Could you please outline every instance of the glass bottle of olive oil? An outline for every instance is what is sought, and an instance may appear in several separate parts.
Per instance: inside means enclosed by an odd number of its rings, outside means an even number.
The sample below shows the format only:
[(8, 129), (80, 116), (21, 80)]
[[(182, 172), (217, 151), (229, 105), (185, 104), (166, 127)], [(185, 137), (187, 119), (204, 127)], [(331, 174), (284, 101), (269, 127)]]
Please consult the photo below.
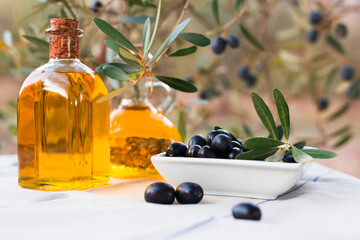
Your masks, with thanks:
[(110, 117), (111, 170), (110, 173), (112, 177), (129, 178), (158, 177), (159, 175), (151, 162), (151, 156), (165, 151), (168, 145), (174, 141), (182, 141), (179, 133), (174, 124), (164, 115), (172, 109), (175, 103), (175, 91), (166, 85), (153, 78), (153, 88), (158, 88), (155, 93), (165, 92), (165, 96), (159, 102), (156, 107), (150, 102), (149, 95), (151, 84), (149, 78), (141, 79), (138, 84), (130, 88), (123, 93), (120, 105), (111, 112)]
[(106, 184), (109, 179), (110, 143), (109, 138), (109, 123), (110, 106), (108, 101), (97, 104), (97, 100), (108, 93), (104, 83), (96, 73), (79, 61), (79, 38), (82, 34), (82, 30), (78, 28), (78, 21), (74, 19), (64, 18), (51, 19), (51, 28), (45, 31), (49, 35), (50, 57), (49, 62), (33, 71), (23, 83), (18, 98), (18, 157), (19, 183), (21, 187), (39, 190), (80, 190)]

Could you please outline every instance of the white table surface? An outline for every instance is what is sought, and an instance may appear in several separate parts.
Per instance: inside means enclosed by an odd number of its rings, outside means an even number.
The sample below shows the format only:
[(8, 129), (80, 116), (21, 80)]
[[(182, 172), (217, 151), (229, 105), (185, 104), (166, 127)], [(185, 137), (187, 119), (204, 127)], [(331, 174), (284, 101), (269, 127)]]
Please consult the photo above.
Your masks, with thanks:
[[(350, 176), (315, 163), (310, 168), (300, 182), (288, 193), (275, 200), (248, 199), (235, 197), (205, 196), (201, 204), (191, 205), (162, 205), (145, 203), (143, 195), (145, 188), (155, 180), (148, 179), (130, 180), (111, 179), (111, 185), (85, 191), (53, 192), (46, 192), (23, 189), (18, 186), (17, 177), (16, 156), (0, 156), (0, 240), (24, 239), (28, 240), (35, 239), (59, 239), (63, 240), (76, 239), (96, 240), (117, 239), (266, 239), (334, 239), (339, 240), (360, 239), (360, 179)], [(243, 202), (251, 202), (259, 205), (262, 212), (262, 217), (261, 221), (235, 220), (231, 215), (231, 210), (234, 205)]]

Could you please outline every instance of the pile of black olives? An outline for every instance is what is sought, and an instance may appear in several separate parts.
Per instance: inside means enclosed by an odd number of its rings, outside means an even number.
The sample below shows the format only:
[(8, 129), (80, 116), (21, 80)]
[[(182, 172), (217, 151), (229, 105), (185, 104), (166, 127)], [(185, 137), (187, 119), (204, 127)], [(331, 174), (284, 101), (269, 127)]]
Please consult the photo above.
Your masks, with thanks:
[(238, 154), (249, 150), (242, 146), (242, 140), (238, 139), (235, 141), (232, 140), (231, 134), (228, 131), (221, 129), (211, 131), (208, 135), (206, 140), (202, 135), (197, 134), (193, 136), (189, 141), (188, 146), (184, 144), (179, 142), (175, 142), (169, 145), (166, 151), (166, 156), (175, 157), (181, 156), (184, 157), (189, 157), (212, 158), (219, 158), (234, 159)]
[(202, 199), (204, 194), (201, 186), (195, 183), (190, 182), (186, 182), (179, 185), (176, 190), (170, 185), (166, 183), (162, 182), (157, 182), (148, 186), (144, 193), (145, 201), (150, 203), (165, 204), (172, 204), (176, 198), (180, 204), (195, 204), (199, 203)]

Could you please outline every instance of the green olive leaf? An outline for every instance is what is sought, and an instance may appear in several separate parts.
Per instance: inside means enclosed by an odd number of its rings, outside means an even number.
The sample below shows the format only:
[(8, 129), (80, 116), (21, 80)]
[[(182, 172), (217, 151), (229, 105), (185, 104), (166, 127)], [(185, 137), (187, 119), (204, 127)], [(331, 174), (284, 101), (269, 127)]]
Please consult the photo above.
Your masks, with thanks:
[(254, 138), (250, 138), (244, 141), (243, 146), (249, 149), (266, 149), (279, 146), (284, 144), (286, 144), (282, 142), (275, 139), (270, 138), (258, 137), (252, 137)]
[(274, 154), (279, 149), (276, 147), (268, 149), (262, 149), (252, 150), (238, 154), (236, 157), (236, 159), (243, 160), (261, 160), (263, 161), (268, 157)]
[(285, 155), (286, 151), (285, 149), (283, 150), (282, 150), (278, 153), (270, 156), (265, 159), (266, 162), (281, 162)]
[(147, 57), (147, 54), (152, 45), (155, 38), (159, 22), (161, 10), (161, 0), (159, 0), (157, 11), (157, 15), (155, 21), (155, 23), (151, 39), (147, 47), (143, 49), (145, 57), (146, 55)]
[(273, 94), (279, 117), (280, 118), (281, 126), (282, 126), (285, 138), (287, 140), (289, 139), (290, 129), (290, 117), (289, 108), (287, 103), (282, 93), (276, 88), (273, 89)]
[(178, 112), (178, 121), (177, 128), (179, 131), (179, 133), (183, 141), (185, 142), (186, 138), (186, 132), (187, 134), (186, 127), (186, 120), (185, 111), (182, 109), (181, 108)]
[(293, 145), (291, 145), (291, 150), (294, 158), (296, 162), (301, 163), (305, 163), (309, 162), (313, 160), (313, 157), (312, 157), (306, 153), (304, 151), (297, 148)]
[(98, 26), (98, 28), (102, 31), (113, 40), (121, 44), (122, 46), (135, 52), (138, 53), (138, 51), (134, 45), (125, 37), (116, 29), (108, 23), (100, 18), (94, 17), (93, 19), (94, 23)]
[(154, 18), (146, 16), (132, 16), (128, 17), (120, 18), (119, 21), (120, 22), (134, 24), (142, 24), (146, 23), (147, 19), (153, 23), (155, 20)]
[(212, 5), (212, 9), (215, 20), (218, 26), (220, 26), (220, 20), (219, 11), (219, 7), (218, 0), (213, 0)]
[(301, 151), (305, 153), (314, 158), (321, 159), (328, 159), (332, 158), (337, 157), (337, 154), (331, 151), (319, 149), (302, 149)]
[(345, 54), (345, 51), (343, 47), (340, 42), (339, 42), (334, 38), (330, 35), (329, 34), (326, 38), (327, 43), (336, 51), (341, 54)]
[(189, 42), (195, 45), (202, 47), (208, 46), (210, 43), (210, 39), (209, 39), (203, 35), (198, 33), (182, 33), (181, 32), (180, 37)]
[(156, 75), (155, 77), (160, 81), (166, 84), (172, 88), (180, 91), (192, 93), (197, 91), (197, 88), (192, 84), (188, 82), (181, 79), (176, 78), (167, 76)]
[(172, 53), (168, 54), (169, 57), (177, 57), (190, 55), (196, 52), (197, 51), (197, 47), (195, 46), (191, 46), (191, 47), (180, 49)]
[(251, 95), (254, 107), (257, 113), (264, 125), (268, 130), (273, 139), (277, 139), (277, 131), (274, 119), (268, 107), (261, 97), (257, 94), (254, 92), (252, 92)]
[(48, 42), (45, 40), (41, 39), (31, 36), (27, 35), (23, 35), (23, 37), (27, 39), (27, 40), (41, 48), (45, 49), (49, 49), (49, 42)]
[(103, 70), (104, 74), (108, 76), (113, 79), (120, 81), (130, 81), (131, 79), (123, 70), (113, 65), (105, 65), (103, 68)]
[(306, 146), (306, 142), (305, 141), (302, 141), (298, 142), (294, 144), (293, 144), (296, 148), (301, 149), (302, 149)]
[(264, 51), (264, 47), (263, 46), (243, 25), (240, 25), (240, 28), (243, 35), (248, 41), (250, 43), (257, 48), (262, 51)]

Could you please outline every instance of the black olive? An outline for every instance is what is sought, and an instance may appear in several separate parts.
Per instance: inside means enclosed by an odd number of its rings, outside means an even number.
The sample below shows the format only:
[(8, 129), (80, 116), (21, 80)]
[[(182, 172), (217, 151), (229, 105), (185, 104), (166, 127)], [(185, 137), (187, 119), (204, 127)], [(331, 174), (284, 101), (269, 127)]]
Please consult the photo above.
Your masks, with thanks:
[(309, 18), (308, 19), (311, 24), (316, 25), (322, 21), (323, 17), (321, 13), (316, 11), (312, 11), (309, 15)]
[(347, 80), (351, 80), (353, 78), (354, 74), (355, 71), (353, 66), (349, 65), (347, 65), (343, 67), (341, 71), (341, 75), (342, 79)]
[(193, 145), (189, 147), (186, 154), (187, 157), (197, 157), (198, 155), (199, 149), (200, 151), (201, 146), (197, 145)]
[(325, 110), (327, 108), (328, 108), (329, 103), (329, 99), (326, 97), (322, 97), (318, 99), (317, 106), (320, 111)]
[(166, 156), (174, 157), (179, 156), (186, 156), (187, 149), (186, 145), (180, 142), (175, 142), (171, 144), (170, 144), (167, 149), (166, 152)]
[(319, 33), (317, 30), (312, 29), (308, 31), (307, 34), (307, 38), (308, 42), (313, 43), (315, 43), (317, 41)]
[(235, 48), (239, 47), (240, 43), (240, 42), (237, 36), (233, 35), (229, 35), (226, 40), (229, 46), (233, 48)]
[(293, 155), (289, 155), (283, 158), (283, 162), (290, 163), (296, 163), (295, 159), (294, 159)]
[(216, 54), (221, 54), (225, 51), (226, 45), (227, 43), (225, 39), (219, 36), (218, 36), (214, 38), (212, 42), (211, 47), (212, 51)]
[(199, 203), (202, 199), (204, 194), (201, 186), (195, 183), (190, 182), (186, 182), (181, 184), (176, 188), (176, 198), (179, 203), (184, 204), (194, 204)]
[(197, 145), (202, 146), (200, 147), (207, 145), (207, 141), (206, 140), (202, 135), (198, 134), (193, 136), (192, 136), (190, 140), (189, 141), (188, 146)]
[(220, 153), (225, 154), (229, 152), (231, 148), (231, 139), (228, 135), (222, 134), (217, 134), (211, 142), (211, 147), (210, 145), (211, 150), (215, 151), (216, 153)]
[(231, 144), (231, 148), (238, 147), (236, 148), (242, 149), (243, 147), (241, 143), (237, 141), (232, 141)]
[(209, 133), (207, 137), (208, 145), (210, 145), (212, 141), (215, 137), (216, 136), (220, 134), (224, 134), (230, 137), (231, 139), (231, 136), (229, 132), (223, 129), (217, 129), (219, 130), (214, 130)]
[(242, 152), (243, 152), (242, 150), (237, 147), (233, 147), (235, 148), (231, 148), (233, 149), (228, 153), (227, 158), (230, 159), (235, 159), (237, 155), (241, 153)]
[(97, 13), (103, 6), (102, 2), (98, 1), (93, 1), (90, 6), (91, 11), (95, 13)]
[(248, 77), (250, 74), (249, 67), (247, 66), (242, 65), (238, 68), (237, 73), (238, 77), (244, 79), (248, 78)]
[(144, 194), (145, 200), (146, 202), (162, 204), (171, 204), (174, 202), (175, 196), (175, 192), (174, 188), (170, 185), (166, 183), (162, 182), (157, 182), (148, 186), (146, 190), (145, 191), (145, 196)]
[(261, 211), (259, 207), (251, 203), (243, 203), (236, 205), (232, 210), (233, 217), (236, 219), (241, 219), (256, 220), (260, 220), (261, 218)]
[(213, 151), (212, 151), (208, 145), (204, 145), (206, 146), (201, 147), (199, 151), (198, 152), (198, 157), (205, 158), (216, 158), (217, 156), (217, 154)]

